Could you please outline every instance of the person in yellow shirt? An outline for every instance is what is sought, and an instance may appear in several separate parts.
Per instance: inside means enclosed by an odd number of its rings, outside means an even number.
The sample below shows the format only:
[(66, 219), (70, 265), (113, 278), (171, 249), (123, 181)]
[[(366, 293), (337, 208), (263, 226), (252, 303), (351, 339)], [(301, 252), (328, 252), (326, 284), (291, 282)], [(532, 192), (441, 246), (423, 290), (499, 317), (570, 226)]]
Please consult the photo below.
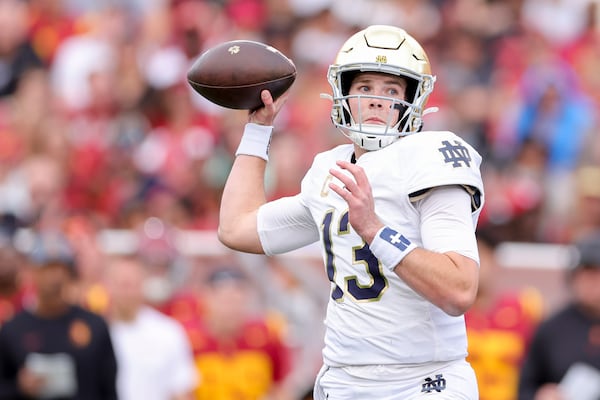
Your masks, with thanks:
[(534, 329), (541, 318), (542, 310), (542, 302), (540, 294), (536, 288), (526, 288), (516, 291), (498, 291), (495, 282), (499, 267), (494, 257), (494, 241), (481, 232), (478, 237), (478, 245), (480, 257), (480, 283), (477, 297), (473, 307), (464, 315), (467, 328), (469, 360), (475, 370), (479, 387), (480, 400), (516, 400), (519, 371)]
[(194, 344), (195, 360), (201, 380), (200, 384), (196, 392), (196, 400), (255, 400), (264, 398), (281, 399), (287, 398), (284, 381), (290, 367), (289, 351), (276, 329), (273, 329), (262, 314), (252, 314), (251, 294), (252, 287), (248, 277), (239, 269), (227, 266), (217, 268), (208, 275), (205, 286), (202, 291), (202, 299), (205, 312), (200, 331), (196, 332)]

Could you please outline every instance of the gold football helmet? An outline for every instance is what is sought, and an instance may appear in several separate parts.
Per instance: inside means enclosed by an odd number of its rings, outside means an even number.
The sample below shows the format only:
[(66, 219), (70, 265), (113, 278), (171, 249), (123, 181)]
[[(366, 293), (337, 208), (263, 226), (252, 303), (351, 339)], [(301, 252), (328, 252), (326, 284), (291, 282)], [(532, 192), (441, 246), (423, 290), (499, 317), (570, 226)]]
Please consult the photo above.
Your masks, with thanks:
[[(327, 78), (333, 91), (332, 101), (331, 119), (336, 126), (355, 143), (366, 150), (376, 150), (391, 144), (400, 137), (420, 130), (427, 100), (434, 88), (435, 78), (431, 73), (429, 60), (421, 45), (401, 28), (383, 25), (373, 25), (353, 35), (344, 43), (333, 64), (329, 66)], [(408, 83), (405, 100), (401, 100), (377, 96), (372, 96), (392, 102), (387, 125), (372, 125), (353, 120), (348, 101), (349, 97), (366, 97), (363, 95), (349, 96), (348, 92), (353, 78), (358, 72), (377, 72), (402, 76)], [(400, 110), (400, 118), (391, 117), (396, 110)]]

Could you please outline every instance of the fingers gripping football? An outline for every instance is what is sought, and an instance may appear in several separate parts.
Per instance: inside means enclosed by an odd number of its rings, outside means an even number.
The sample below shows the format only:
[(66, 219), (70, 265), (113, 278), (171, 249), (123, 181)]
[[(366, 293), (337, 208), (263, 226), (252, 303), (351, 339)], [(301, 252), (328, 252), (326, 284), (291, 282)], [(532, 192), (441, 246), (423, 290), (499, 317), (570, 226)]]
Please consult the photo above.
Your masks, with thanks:
[(257, 109), (249, 111), (249, 115), (248, 122), (269, 126), (272, 126), (275, 118), (287, 100), (287, 94), (284, 94), (276, 100), (274, 100), (271, 94), (268, 90), (262, 90), (261, 97), (263, 104), (263, 106)]

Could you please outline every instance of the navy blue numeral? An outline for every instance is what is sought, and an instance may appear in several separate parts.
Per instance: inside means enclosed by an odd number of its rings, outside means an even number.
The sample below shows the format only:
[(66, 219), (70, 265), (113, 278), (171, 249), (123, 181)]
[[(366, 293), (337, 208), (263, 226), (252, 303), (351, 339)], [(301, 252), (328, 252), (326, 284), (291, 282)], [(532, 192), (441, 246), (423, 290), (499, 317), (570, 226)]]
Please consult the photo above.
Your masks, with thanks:
[[(356, 301), (370, 301), (379, 299), (382, 294), (388, 286), (387, 280), (384, 276), (379, 261), (370, 250), (367, 244), (363, 242), (360, 246), (352, 247), (352, 263), (356, 265), (362, 264), (371, 278), (369, 283), (361, 284), (356, 275), (352, 275), (344, 277), (345, 287), (347, 293)], [(334, 209), (326, 213), (321, 226), (323, 235), (322, 234), (326, 256), (326, 265), (327, 275), (329, 279), (333, 284), (331, 296), (333, 300), (341, 301), (344, 295), (344, 291), (335, 281), (336, 274), (335, 259), (335, 255), (332, 249), (332, 235), (340, 236), (345, 235), (350, 233), (350, 226), (348, 220), (348, 212), (343, 213), (339, 220), (335, 233), (332, 232)]]

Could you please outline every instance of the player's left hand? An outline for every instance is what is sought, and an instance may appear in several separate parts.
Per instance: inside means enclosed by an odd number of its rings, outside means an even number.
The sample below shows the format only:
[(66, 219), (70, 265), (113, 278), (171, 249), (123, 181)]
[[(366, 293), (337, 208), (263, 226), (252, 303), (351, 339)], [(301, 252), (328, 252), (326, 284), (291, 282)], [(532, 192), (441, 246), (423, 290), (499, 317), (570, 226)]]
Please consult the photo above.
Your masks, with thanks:
[[(353, 228), (363, 239), (367, 243), (371, 243), (376, 233), (383, 225), (375, 213), (372, 191), (369, 181), (362, 167), (342, 160), (335, 162), (340, 169), (333, 168), (328, 172), (342, 182), (343, 186), (340, 186), (333, 182), (329, 184), (329, 188), (339, 195), (347, 202), (349, 209), (349, 222)], [(344, 172), (344, 170), (349, 172), (351, 176)]]

